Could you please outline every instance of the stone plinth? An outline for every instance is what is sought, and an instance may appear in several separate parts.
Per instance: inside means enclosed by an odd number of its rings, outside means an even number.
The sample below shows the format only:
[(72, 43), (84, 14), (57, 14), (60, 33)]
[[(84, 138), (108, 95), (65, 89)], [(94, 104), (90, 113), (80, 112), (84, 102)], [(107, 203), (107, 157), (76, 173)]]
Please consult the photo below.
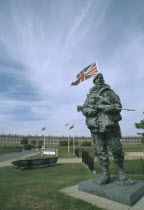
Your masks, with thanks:
[(143, 180), (133, 179), (129, 179), (124, 182), (118, 180), (118, 177), (114, 176), (116, 177), (112, 177), (112, 179), (111, 183), (105, 185), (101, 185), (99, 184), (100, 178), (96, 178), (85, 181), (80, 183), (79, 186), (79, 190), (105, 198), (118, 202), (124, 204), (131, 206), (135, 204), (144, 194), (144, 182)]

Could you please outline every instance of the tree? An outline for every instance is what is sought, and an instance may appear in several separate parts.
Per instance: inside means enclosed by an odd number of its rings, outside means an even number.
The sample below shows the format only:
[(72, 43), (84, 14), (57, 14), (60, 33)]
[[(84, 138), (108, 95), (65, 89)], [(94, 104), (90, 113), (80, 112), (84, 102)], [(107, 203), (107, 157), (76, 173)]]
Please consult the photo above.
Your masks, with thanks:
[[(144, 120), (142, 120), (138, 123), (135, 123), (135, 127), (138, 129), (144, 129)], [(144, 132), (140, 133), (136, 133), (142, 137), (142, 140), (141, 140), (144, 145)]]
[(82, 142), (82, 146), (91, 146), (91, 142), (87, 141), (83, 141), (85, 142)]
[(29, 138), (26, 137), (22, 138), (21, 143), (21, 144), (26, 145), (24, 144), (28, 144), (28, 139)]
[[(74, 139), (74, 144), (77, 145), (78, 145), (78, 141)], [(70, 146), (74, 145), (73, 144), (73, 140), (70, 140)]]
[(34, 148), (36, 144), (36, 142), (37, 141), (33, 140), (32, 139), (31, 144)]
[[(60, 146), (68, 146), (68, 141), (64, 140), (62, 141), (60, 141)], [(70, 146), (73, 146), (73, 140), (70, 140)], [(76, 140), (74, 140), (75, 145), (78, 145), (78, 141)]]
[(68, 141), (63, 141), (65, 140), (59, 142), (61, 143), (58, 145), (63, 146), (68, 146)]
[(43, 142), (41, 139), (39, 142), (38, 140), (38, 148), (42, 148)]

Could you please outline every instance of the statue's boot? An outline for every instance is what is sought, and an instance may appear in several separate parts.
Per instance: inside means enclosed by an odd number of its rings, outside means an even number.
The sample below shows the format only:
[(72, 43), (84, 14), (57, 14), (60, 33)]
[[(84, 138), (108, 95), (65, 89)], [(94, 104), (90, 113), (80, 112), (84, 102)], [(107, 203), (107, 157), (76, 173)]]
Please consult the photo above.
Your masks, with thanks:
[(102, 166), (103, 172), (103, 176), (99, 183), (102, 184), (107, 184), (111, 182), (111, 177), (109, 171), (108, 166)]
[(118, 170), (118, 172), (119, 180), (124, 181), (128, 179), (128, 178), (125, 173), (124, 169), (123, 164), (117, 164)]

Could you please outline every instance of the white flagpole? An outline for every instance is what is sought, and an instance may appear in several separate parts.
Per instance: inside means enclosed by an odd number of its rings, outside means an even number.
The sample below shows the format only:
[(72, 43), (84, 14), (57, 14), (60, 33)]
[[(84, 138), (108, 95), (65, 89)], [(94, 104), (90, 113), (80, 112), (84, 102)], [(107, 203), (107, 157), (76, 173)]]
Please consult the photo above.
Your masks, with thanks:
[[(43, 144), (44, 150), (45, 148), (45, 135), (42, 136), (44, 136)], [(41, 132), (42, 131), (46, 130), (46, 127), (42, 128)]]
[(45, 135), (44, 137), (44, 150), (45, 148)]
[[(69, 148), (69, 129), (68, 132), (68, 155), (70, 153)], [(70, 124), (68, 123), (64, 126), (68, 126)]]
[(99, 72), (98, 64), (97, 60), (96, 62), (96, 65)]
[(69, 142), (70, 139), (68, 134), (68, 155), (70, 153), (69, 149), (69, 145), (70, 141)]
[(73, 154), (75, 154), (75, 146), (74, 133), (74, 127), (73, 129)]

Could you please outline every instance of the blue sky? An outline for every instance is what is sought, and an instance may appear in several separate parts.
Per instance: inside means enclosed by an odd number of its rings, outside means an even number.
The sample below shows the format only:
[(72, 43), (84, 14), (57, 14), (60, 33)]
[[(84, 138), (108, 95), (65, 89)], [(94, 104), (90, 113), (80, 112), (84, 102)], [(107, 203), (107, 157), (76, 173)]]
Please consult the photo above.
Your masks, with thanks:
[[(111, 0), (25, 0), (0, 0), (0, 94), (1, 98), (0, 107), (0, 133), (10, 134), (41, 135), (72, 135), (74, 129), (74, 135), (81, 136), (90, 136), (90, 133), (85, 124), (85, 117), (80, 113), (78, 113), (76, 107), (84, 102), (89, 89), (93, 86), (92, 78), (73, 87), (68, 85), (75, 80), (77, 73), (84, 68), (97, 60), (100, 73), (104, 74), (105, 82), (120, 96), (123, 108), (137, 109), (133, 112), (122, 111), (122, 120), (120, 124), (123, 136), (137, 135), (138, 130), (134, 127), (134, 123), (143, 119), (143, 99), (144, 87), (143, 83), (144, 77), (143, 65), (144, 59), (144, 1), (140, 0), (123, 0), (119, 1)], [(71, 124), (75, 123), (75, 128), (69, 131), (65, 124), (69, 122)], [(45, 131), (41, 132), (41, 128), (45, 126)]]

